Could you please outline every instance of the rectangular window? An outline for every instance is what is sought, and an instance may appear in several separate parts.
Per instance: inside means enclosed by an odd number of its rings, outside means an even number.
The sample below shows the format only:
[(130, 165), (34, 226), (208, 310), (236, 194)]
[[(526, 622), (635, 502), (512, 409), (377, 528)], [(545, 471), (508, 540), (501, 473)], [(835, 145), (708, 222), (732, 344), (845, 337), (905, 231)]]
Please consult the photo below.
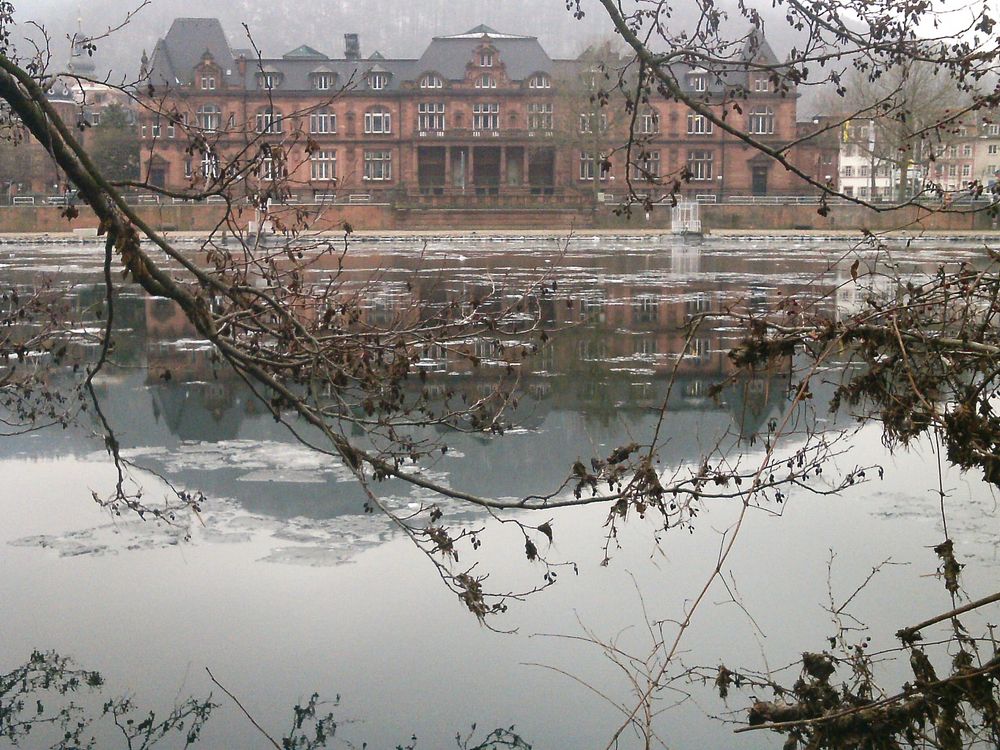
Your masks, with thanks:
[(957, 165), (951, 164), (948, 168), (948, 173), (949, 177), (957, 177)]
[(550, 103), (533, 103), (528, 105), (528, 111), (527, 124), (528, 130), (553, 130), (553, 105)]
[(654, 134), (659, 132), (659, 119), (658, 114), (654, 111), (648, 111), (643, 113), (640, 119), (640, 131), (644, 134)]
[(546, 89), (551, 87), (551, 81), (547, 75), (541, 74), (536, 74), (529, 79), (529, 88), (538, 89)]
[(493, 75), (484, 73), (476, 80), (475, 87), (483, 89), (490, 88), (497, 88), (496, 80)]
[(771, 89), (770, 79), (765, 76), (755, 76), (753, 80), (753, 92), (769, 92)]
[(329, 90), (332, 86), (333, 82), (333, 77), (331, 74), (323, 73), (319, 73), (314, 76), (313, 80), (315, 89), (323, 91)]
[(696, 75), (692, 75), (689, 80), (692, 88), (698, 92), (703, 92), (707, 90), (707, 80), (705, 75), (698, 74)]
[(425, 131), (445, 131), (445, 106), (443, 102), (424, 102), (418, 104), (418, 130)]
[(336, 115), (326, 110), (321, 110), (310, 115), (310, 133), (315, 134), (323, 134), (336, 133)]
[(382, 150), (370, 151), (366, 150), (364, 153), (364, 172), (363, 179), (371, 181), (387, 181), (392, 179), (391, 158), (391, 151)]
[(373, 110), (365, 113), (364, 118), (364, 132), (367, 134), (386, 134), (391, 133), (391, 113), (387, 110)]
[(687, 115), (687, 133), (691, 135), (713, 134), (713, 123), (703, 115), (691, 113)]
[(267, 90), (271, 90), (277, 87), (279, 80), (279, 75), (272, 73), (264, 73), (259, 76), (259, 87)]
[(1000, 149), (998, 149), (998, 145), (996, 144), (992, 144), (988, 145), (988, 154), (997, 154)]
[(595, 132), (595, 126), (601, 133), (606, 132), (608, 124), (606, 113), (581, 113), (579, 123), (579, 133), (591, 133)]
[(480, 53), (480, 67), (492, 67), (494, 63), (494, 60), (492, 52), (487, 51)]
[(966, 158), (970, 158), (973, 152), (973, 148), (971, 144), (965, 144), (962, 148), (962, 156)]
[(386, 86), (388, 82), (388, 76), (386, 73), (374, 72), (369, 75), (369, 85), (372, 90), (383, 90)]
[(161, 127), (158, 122), (154, 122), (151, 126), (151, 135), (154, 139), (160, 137), (161, 133)]
[(176, 127), (174, 123), (170, 122), (167, 126), (167, 138), (175, 138), (176, 134)]
[(994, 135), (992, 136), (1000, 135), (1000, 123), (992, 123), (988, 125), (987, 130), (988, 135)]
[(688, 153), (688, 159), (687, 164), (692, 180), (703, 181), (711, 180), (713, 177), (713, 152), (709, 151), (693, 151)]
[(473, 130), (499, 130), (500, 124), (499, 103), (481, 103), (473, 105)]
[(265, 110), (257, 113), (256, 118), (256, 129), (258, 133), (282, 133), (282, 113), (269, 110)]
[(849, 165), (842, 167), (842, 175), (845, 177), (854, 177), (854, 167)]
[(440, 76), (434, 74), (430, 74), (423, 77), (420, 82), (420, 88), (443, 88), (443, 81)]
[(864, 165), (859, 168), (859, 177), (869, 177), (869, 166)]
[(970, 164), (962, 164), (962, 177), (967, 178), (971, 177), (972, 168)]
[(595, 177), (601, 180), (607, 180), (610, 174), (610, 165), (607, 160), (603, 155), (597, 156), (592, 152), (580, 152), (580, 179), (593, 181)]
[(749, 117), (748, 127), (750, 134), (774, 134), (775, 130), (775, 121), (772, 107), (760, 107), (751, 110)]
[(310, 157), (311, 167), (311, 179), (319, 181), (328, 180), (332, 180), (336, 178), (336, 151), (317, 151), (312, 153)]
[(660, 151), (641, 152), (634, 166), (633, 173), (633, 178), (640, 180), (648, 180), (653, 181), (660, 176)]

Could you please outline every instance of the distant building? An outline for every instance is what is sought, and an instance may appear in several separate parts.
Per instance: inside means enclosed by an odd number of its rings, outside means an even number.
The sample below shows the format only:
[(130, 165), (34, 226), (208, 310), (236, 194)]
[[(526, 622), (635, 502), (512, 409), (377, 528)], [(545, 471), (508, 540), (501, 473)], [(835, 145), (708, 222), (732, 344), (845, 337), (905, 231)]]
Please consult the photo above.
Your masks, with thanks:
[[(376, 52), (363, 56), (358, 36), (346, 33), (344, 53), (338, 59), (303, 44), (278, 58), (258, 58), (252, 50), (232, 48), (218, 19), (178, 18), (144, 64), (150, 83), (140, 121), (144, 173), (154, 186), (176, 191), (203, 187), (223, 172), (264, 182), (286, 177), (292, 197), (305, 200), (337, 195), (439, 204), (487, 200), (522, 205), (553, 201), (585, 202), (624, 196), (626, 175), (640, 191), (662, 194), (670, 191), (673, 180), (659, 178), (686, 168), (680, 191), (690, 196), (757, 195), (811, 192), (795, 175), (680, 103), (656, 96), (637, 113), (636, 126), (641, 141), (627, 166), (623, 145), (631, 116), (614, 96), (605, 108), (593, 104), (601, 89), (610, 87), (605, 73), (621, 62), (609, 49), (593, 48), (576, 60), (552, 60), (536, 38), (478, 26), (463, 33), (433, 38), (419, 59), (396, 59)], [(779, 64), (763, 36), (752, 36), (741, 58), (723, 75), (680, 64), (671, 70), (684, 91), (719, 107), (724, 93), (741, 95), (739, 114), (729, 107), (726, 121), (777, 148), (797, 138), (796, 91), (777, 92), (767, 74), (747, 71), (756, 63)], [(812, 175), (815, 151), (794, 159), (807, 162)], [(251, 162), (258, 165), (254, 175), (243, 169)], [(830, 165), (820, 164), (816, 173), (825, 173)]]

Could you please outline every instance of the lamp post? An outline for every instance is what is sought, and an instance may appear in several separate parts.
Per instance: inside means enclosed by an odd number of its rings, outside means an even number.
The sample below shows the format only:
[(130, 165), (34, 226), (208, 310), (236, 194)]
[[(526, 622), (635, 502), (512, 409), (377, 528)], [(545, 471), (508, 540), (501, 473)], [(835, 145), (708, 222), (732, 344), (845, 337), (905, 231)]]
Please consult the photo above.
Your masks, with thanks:
[(717, 203), (723, 203), (723, 176), (721, 173), (716, 176), (717, 182)]

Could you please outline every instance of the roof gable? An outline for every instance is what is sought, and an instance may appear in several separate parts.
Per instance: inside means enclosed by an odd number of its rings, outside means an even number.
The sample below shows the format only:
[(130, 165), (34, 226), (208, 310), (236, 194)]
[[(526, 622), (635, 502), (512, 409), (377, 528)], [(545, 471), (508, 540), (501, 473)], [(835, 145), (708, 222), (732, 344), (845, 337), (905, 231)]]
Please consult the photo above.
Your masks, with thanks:
[(328, 60), (328, 56), (307, 45), (304, 44), (284, 54), (282, 59), (305, 59)]

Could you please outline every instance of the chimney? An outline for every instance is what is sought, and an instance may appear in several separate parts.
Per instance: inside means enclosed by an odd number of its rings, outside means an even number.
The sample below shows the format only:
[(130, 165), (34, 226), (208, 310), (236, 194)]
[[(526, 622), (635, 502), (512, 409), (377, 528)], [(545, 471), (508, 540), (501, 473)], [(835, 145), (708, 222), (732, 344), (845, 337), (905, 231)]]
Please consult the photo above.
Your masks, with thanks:
[(360, 48), (359, 35), (356, 33), (347, 33), (344, 35), (345, 43), (345, 59), (351, 61), (356, 61), (360, 59)]

